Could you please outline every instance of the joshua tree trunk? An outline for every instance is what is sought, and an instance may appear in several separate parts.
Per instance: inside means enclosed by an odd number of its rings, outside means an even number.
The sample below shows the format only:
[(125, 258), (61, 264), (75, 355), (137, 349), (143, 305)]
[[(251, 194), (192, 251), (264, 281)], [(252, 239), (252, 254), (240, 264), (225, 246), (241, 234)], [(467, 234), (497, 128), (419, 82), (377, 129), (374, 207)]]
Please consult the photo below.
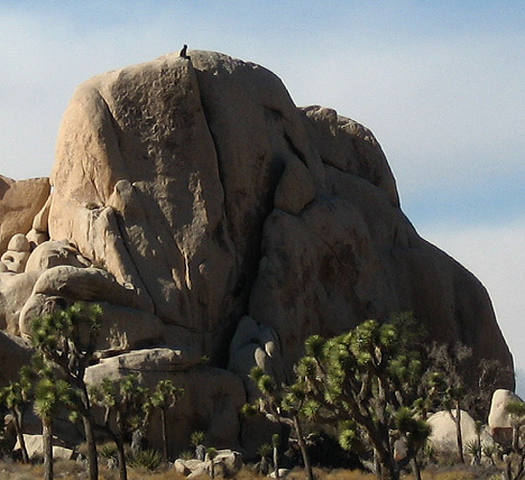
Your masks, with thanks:
[(465, 463), (463, 452), (462, 432), (461, 425), (461, 412), (459, 402), (456, 402), (456, 415), (453, 417), (455, 422), (456, 428), (458, 455), (459, 460), (461, 463)]
[(163, 448), (163, 459), (164, 463), (168, 463), (168, 448), (167, 427), (167, 420), (166, 413), (167, 413), (165, 408), (161, 408), (160, 411), (162, 428)]
[(279, 471), (278, 452), (278, 447), (274, 445), (273, 450), (273, 458), (275, 477), (277, 479), (279, 479)]
[(305, 442), (304, 440), (302, 428), (299, 419), (297, 415), (294, 415), (293, 418), (294, 427), (297, 435), (298, 441), (302, 456), (304, 464), (305, 472), (308, 480), (314, 480), (311, 463), (308, 454)]
[(213, 480), (215, 478), (214, 463), (214, 459), (212, 458), (210, 458), (210, 478)]
[(18, 410), (14, 410), (13, 413), (16, 435), (21, 448), (22, 458), (23, 463), (29, 463), (29, 458), (22, 429), (22, 414)]
[(87, 455), (88, 455), (89, 476), (89, 480), (98, 480), (98, 463), (96, 445), (92, 419), (86, 415), (82, 416), (85, 433), (86, 441), (88, 449)]
[(52, 422), (51, 418), (47, 417), (42, 417), (43, 433), (43, 442), (44, 464), (44, 480), (53, 480), (53, 461), (52, 438)]
[(420, 467), (416, 455), (413, 458), (413, 467), (414, 473), (416, 480), (422, 480)]
[(121, 437), (115, 435), (114, 439), (117, 447), (119, 467), (119, 476), (120, 480), (127, 480), (127, 474), (126, 461), (125, 456), (124, 443)]
[(377, 449), (376, 451), (378, 455), (379, 470), (376, 473), (377, 478), (380, 480), (399, 480), (400, 477), (398, 468), (395, 461), (387, 450), (380, 449), (382, 450)]

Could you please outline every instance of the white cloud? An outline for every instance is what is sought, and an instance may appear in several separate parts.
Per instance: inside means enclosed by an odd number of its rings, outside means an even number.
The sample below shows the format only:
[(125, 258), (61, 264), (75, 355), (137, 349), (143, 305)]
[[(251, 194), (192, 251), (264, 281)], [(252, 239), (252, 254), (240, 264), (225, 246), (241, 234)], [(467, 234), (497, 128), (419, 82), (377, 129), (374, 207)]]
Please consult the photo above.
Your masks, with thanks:
[[(458, 225), (427, 225), (419, 229), (421, 235), (452, 256), (478, 277), (490, 294), (500, 327), (514, 356), (515, 366), (525, 374), (525, 296), (524, 292), (525, 278), (525, 216), (510, 223), (493, 226), (481, 226), (464, 228)], [(525, 395), (525, 378), (521, 378), (520, 391), (521, 395)]]

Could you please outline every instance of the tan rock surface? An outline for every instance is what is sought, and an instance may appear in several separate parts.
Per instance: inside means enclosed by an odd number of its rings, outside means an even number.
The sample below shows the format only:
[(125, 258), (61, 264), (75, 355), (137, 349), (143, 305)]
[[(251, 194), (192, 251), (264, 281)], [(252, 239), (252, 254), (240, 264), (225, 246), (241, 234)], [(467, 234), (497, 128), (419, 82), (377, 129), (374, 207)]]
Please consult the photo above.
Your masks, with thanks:
[[(429, 441), (434, 449), (441, 452), (457, 452), (456, 426), (454, 422), (447, 411), (440, 411), (431, 415), (427, 420), (432, 429)], [(461, 427), (463, 443), (463, 449), (466, 454), (468, 452), (467, 445), (471, 442), (477, 442), (477, 438), (475, 421), (467, 412), (462, 410), (461, 413)], [(481, 440), (482, 444), (488, 444), (491, 440), (487, 432), (483, 431), (481, 435)], [(455, 414), (455, 410), (452, 412)]]
[(496, 358), (511, 366), (511, 357), (495, 321), (487, 293), (474, 277), (446, 255), (420, 238), (400, 209), (395, 180), (377, 140), (367, 128), (324, 107), (296, 108), (279, 78), (262, 67), (213, 52), (192, 51), (190, 62), (173, 53), (148, 63), (100, 75), (80, 86), (66, 111), (60, 131), (52, 180), (54, 189), (48, 221), (51, 238), (72, 240), (86, 258), (111, 273), (120, 284), (130, 284), (143, 303), (135, 306), (194, 333), (213, 360), (224, 362), (233, 330), (243, 314), (249, 313), (258, 323), (271, 326), (278, 334), (288, 371), (301, 352), (304, 338), (314, 332), (332, 336), (371, 316), (382, 317), (391, 312), (412, 310), (438, 340), (463, 339), (474, 348), (475, 357)]
[(31, 272), (18, 274), (10, 273), (0, 273), (0, 330), (6, 330), (10, 333), (15, 334), (19, 334), (19, 318), (25, 304), (31, 295), (34, 285), (38, 278), (40, 272)]
[(48, 178), (37, 178), (33, 179), (16, 181), (0, 175), (0, 254), (5, 252), (8, 243), (12, 236), (18, 233), (26, 234), (31, 228), (34, 217), (41, 209), (44, 205), (49, 195), (50, 189)]
[[(29, 458), (32, 460), (43, 459), (44, 455), (43, 436), (41, 435), (24, 434), (24, 440)], [(73, 450), (60, 445), (55, 445), (56, 439), (53, 439), (53, 459), (70, 460), (73, 458), (74, 454)], [(20, 450), (20, 445), (18, 439), (13, 449), (15, 451)]]
[(505, 410), (509, 401), (521, 400), (517, 395), (510, 391), (505, 389), (496, 389), (493, 394), (488, 419), (488, 423), (489, 431), (495, 441), (505, 444), (505, 443), (509, 444), (512, 440), (512, 430), (511, 417)]
[[(183, 423), (176, 442), (181, 445), (201, 421), (224, 446), (238, 438), (239, 426), (235, 411), (244, 393), (242, 383), (253, 364), (284, 378), (302, 353), (304, 339), (314, 333), (332, 337), (370, 317), (383, 318), (394, 312), (413, 311), (435, 340), (453, 342), (460, 339), (473, 348), (475, 359), (497, 359), (510, 368), (513, 361), (498, 327), (487, 292), (471, 273), (419, 236), (401, 210), (395, 180), (377, 140), (367, 128), (326, 108), (315, 106), (297, 109), (280, 79), (262, 67), (213, 52), (192, 51), (190, 61), (172, 53), (151, 62), (99, 75), (79, 86), (64, 116), (57, 141), (57, 159), (52, 174), (53, 194), (48, 198), (49, 189), (23, 229), (1, 214), (13, 201), (14, 182), (4, 178), (0, 184), (0, 242), (23, 232), (33, 249), (24, 273), (10, 274), (4, 270), (21, 271), (22, 260), (0, 265), (0, 323), (27, 336), (32, 318), (39, 313), (79, 300), (107, 303), (115, 322), (106, 317), (103, 349), (114, 353), (143, 346), (179, 348), (183, 355), (142, 350), (119, 355), (90, 368), (120, 375), (138, 365), (148, 383), (159, 377), (152, 366), (161, 364), (167, 375), (187, 387), (188, 395), (170, 421)], [(195, 361), (205, 354), (214, 366), (228, 366), (234, 374), (218, 368), (197, 366)], [(5, 300), (17, 281), (24, 287), (11, 299)], [(107, 332), (117, 331), (113, 345)]]
[(63, 241), (46, 241), (35, 247), (28, 259), (25, 270), (26, 272), (37, 271), (42, 271), (60, 265), (69, 265), (75, 267), (82, 268), (91, 266), (89, 261), (81, 256), (76, 248), (67, 242)]

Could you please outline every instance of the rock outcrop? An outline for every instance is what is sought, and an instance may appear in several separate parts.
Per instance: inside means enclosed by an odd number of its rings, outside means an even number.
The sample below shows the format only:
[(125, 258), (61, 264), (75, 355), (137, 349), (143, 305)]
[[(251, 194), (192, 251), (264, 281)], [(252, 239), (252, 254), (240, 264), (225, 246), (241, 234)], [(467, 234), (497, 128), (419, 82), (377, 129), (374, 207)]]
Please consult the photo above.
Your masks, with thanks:
[[(457, 439), (456, 424), (447, 411), (439, 411), (429, 416), (427, 420), (432, 429), (429, 441), (436, 452), (452, 452), (457, 453), (458, 449), (457, 444)], [(468, 453), (468, 444), (478, 442), (478, 437), (476, 430), (476, 424), (473, 418), (465, 411), (461, 410), (461, 428), (464, 453)], [(493, 443), (490, 435), (484, 428), (480, 434), (482, 446)], [(457, 415), (454, 409), (452, 414)]]
[(488, 423), (489, 431), (492, 436), (497, 442), (508, 445), (512, 443), (512, 430), (511, 415), (505, 410), (510, 401), (522, 400), (517, 395), (510, 391), (505, 389), (497, 389), (493, 394), (488, 419)]
[[(290, 375), (307, 337), (315, 332), (328, 337), (348, 330), (368, 317), (383, 318), (394, 312), (411, 311), (426, 326), (432, 338), (441, 342), (461, 341), (473, 348), (475, 359), (495, 359), (512, 368), (512, 358), (498, 327), (487, 291), (474, 276), (442, 251), (422, 239), (402, 212), (394, 178), (379, 144), (367, 128), (324, 107), (296, 108), (281, 80), (265, 68), (214, 52), (192, 51), (189, 60), (172, 53), (156, 60), (93, 77), (78, 88), (65, 112), (58, 136), (56, 160), (50, 180), (52, 195), (46, 178), (17, 183), (0, 178), (0, 327), (30, 338), (32, 318), (78, 300), (103, 303), (106, 313), (99, 344), (101, 364), (91, 366), (91, 379), (119, 376), (137, 361), (144, 382), (149, 385), (159, 376), (154, 358), (163, 358), (163, 371), (189, 392), (170, 421), (182, 422), (174, 446), (185, 445), (192, 421), (212, 433), (221, 446), (235, 446), (240, 433), (236, 410), (247, 396), (254, 397), (245, 374), (256, 364), (284, 379)], [(21, 185), (31, 185), (32, 193), (13, 194)], [(211, 358), (208, 366), (191, 363), (202, 356)]]
[(25, 235), (31, 230), (35, 217), (44, 206), (49, 196), (50, 190), (49, 180), (46, 178), (39, 178), (17, 181), (0, 175), (0, 253), (4, 253), (9, 242), (13, 235), (20, 233)]

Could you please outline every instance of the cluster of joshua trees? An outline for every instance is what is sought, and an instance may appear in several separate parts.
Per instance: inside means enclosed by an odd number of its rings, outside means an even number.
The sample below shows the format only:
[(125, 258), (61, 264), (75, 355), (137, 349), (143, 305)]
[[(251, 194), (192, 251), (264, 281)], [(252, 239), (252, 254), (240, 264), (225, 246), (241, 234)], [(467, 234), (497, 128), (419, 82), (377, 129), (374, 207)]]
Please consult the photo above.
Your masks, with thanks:
[[(497, 363), (484, 361), (477, 365), (473, 364), (471, 350), (459, 344), (451, 346), (437, 345), (427, 348), (425, 333), (410, 314), (398, 314), (384, 321), (368, 320), (347, 333), (328, 339), (313, 335), (305, 342), (305, 356), (296, 363), (292, 379), (276, 379), (258, 367), (252, 368), (251, 377), (259, 389), (259, 396), (253, 403), (243, 406), (243, 416), (262, 415), (282, 427), (281, 432), (291, 432), (298, 445), (308, 480), (314, 478), (304, 431), (330, 425), (343, 448), (373, 462), (377, 476), (380, 480), (399, 480), (402, 470), (411, 465), (416, 479), (421, 480), (421, 454), (432, 431), (426, 419), (430, 410), (445, 409), (456, 424), (458, 461), (464, 462), (460, 411), (466, 409), (486, 419), (491, 394), (502, 371)], [(24, 461), (29, 461), (22, 432), (24, 411), (32, 404), (42, 423), (46, 480), (53, 479), (52, 441), (54, 416), (66, 406), (72, 422), (81, 422), (84, 431), (90, 480), (98, 480), (98, 465), (95, 431), (99, 431), (115, 443), (121, 480), (127, 479), (124, 444), (133, 432), (144, 432), (153, 411), (158, 411), (161, 418), (164, 462), (168, 461), (167, 413), (185, 393), (169, 380), (161, 380), (152, 391), (142, 386), (138, 376), (130, 375), (113, 380), (106, 378), (97, 386), (88, 387), (84, 380), (86, 369), (93, 361), (101, 311), (100, 306), (77, 303), (70, 307), (36, 319), (33, 324), (32, 340), (35, 352), (32, 363), (21, 370), (19, 379), (0, 390), (0, 402), (11, 414)], [(525, 403), (518, 401), (508, 407), (514, 426), (512, 444), (508, 446), (504, 474), (507, 480), (521, 479), (525, 466)], [(283, 433), (259, 450), (263, 460), (273, 452), (275, 476), (279, 477), (278, 454)], [(466, 372), (475, 370), (476, 385), (465, 385)], [(404, 456), (396, 455), (395, 444), (404, 444)], [(203, 440), (195, 434), (192, 443), (198, 447)], [(102, 419), (96, 418), (94, 407), (103, 412)], [(209, 459), (217, 453), (214, 449), (207, 449)]]
[[(82, 422), (87, 448), (87, 457), (90, 480), (98, 480), (98, 462), (95, 432), (100, 433), (113, 440), (117, 448), (119, 470), (121, 480), (127, 480), (126, 458), (124, 447), (125, 439), (135, 432), (144, 432), (154, 410), (160, 412), (163, 444), (163, 460), (168, 461), (167, 410), (175, 405), (183, 394), (183, 389), (175, 386), (171, 380), (160, 380), (153, 390), (141, 386), (138, 375), (132, 374), (113, 380), (105, 377), (100, 384), (88, 387), (84, 380), (85, 370), (93, 362), (94, 348), (102, 312), (99, 305), (76, 303), (70, 307), (35, 319), (33, 324), (32, 341), (35, 352), (30, 365), (24, 366), (20, 372), (19, 379), (0, 390), (0, 403), (11, 415), (24, 462), (29, 461), (23, 434), (23, 414), (32, 404), (42, 423), (45, 480), (53, 479), (53, 419), (66, 408), (72, 423)], [(103, 412), (102, 421), (96, 421), (95, 407)]]

